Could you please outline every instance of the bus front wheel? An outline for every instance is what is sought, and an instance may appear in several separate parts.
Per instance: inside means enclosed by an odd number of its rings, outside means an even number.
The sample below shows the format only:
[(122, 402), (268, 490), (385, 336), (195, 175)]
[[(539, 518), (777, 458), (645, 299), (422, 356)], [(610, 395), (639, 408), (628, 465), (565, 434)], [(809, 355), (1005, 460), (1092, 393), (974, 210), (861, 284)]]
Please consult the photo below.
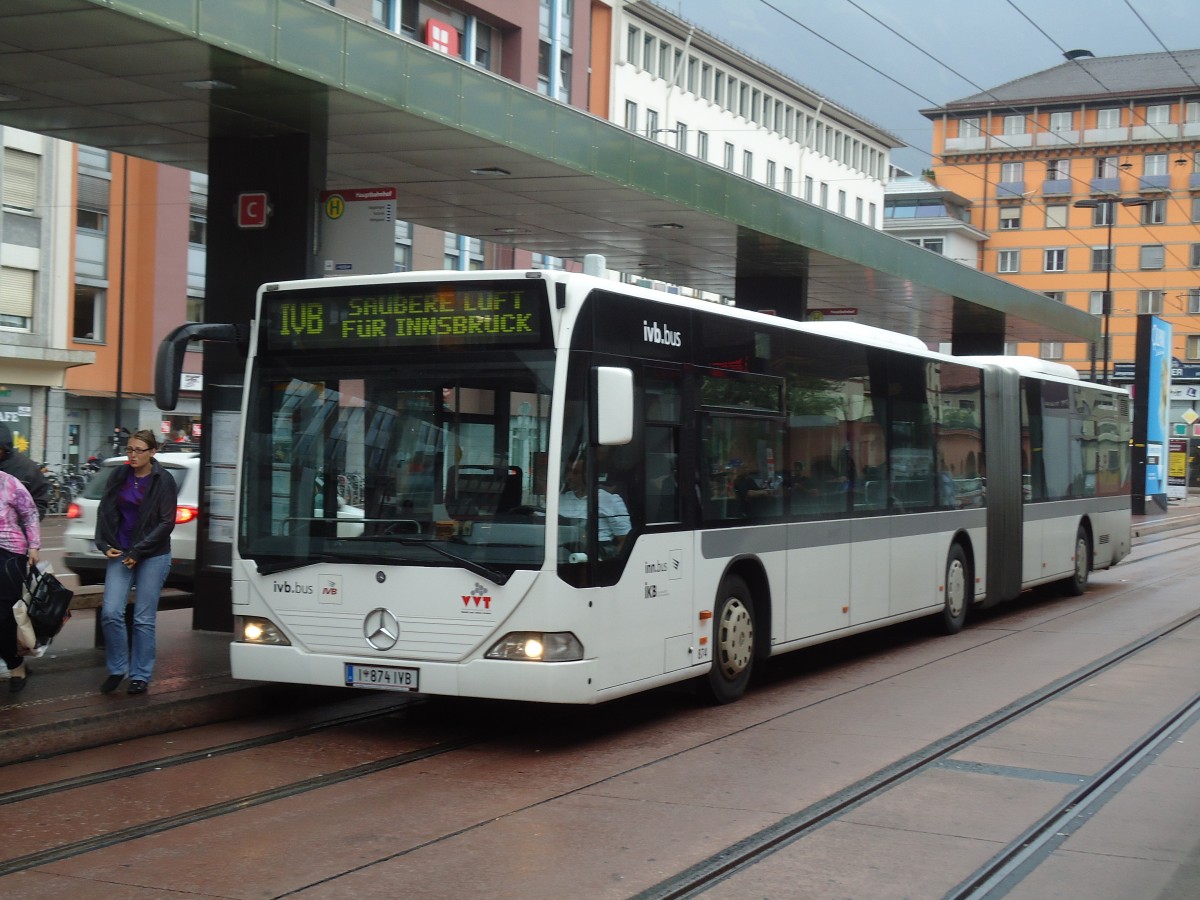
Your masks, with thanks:
[(1072, 575), (1060, 582), (1063, 593), (1068, 596), (1080, 596), (1086, 591), (1091, 567), (1091, 550), (1090, 543), (1086, 529), (1081, 525), (1077, 530), (1074, 547), (1074, 570)]
[(753, 664), (755, 644), (755, 623), (750, 591), (741, 577), (731, 576), (724, 581), (716, 602), (712, 640), (712, 667), (703, 682), (703, 692), (712, 703), (723, 704), (736, 700), (742, 696), (749, 681)]
[(970, 570), (966, 554), (960, 544), (954, 543), (951, 548), (947, 560), (944, 587), (944, 603), (941, 615), (941, 627), (945, 634), (956, 634), (964, 627), (973, 594), (970, 575)]

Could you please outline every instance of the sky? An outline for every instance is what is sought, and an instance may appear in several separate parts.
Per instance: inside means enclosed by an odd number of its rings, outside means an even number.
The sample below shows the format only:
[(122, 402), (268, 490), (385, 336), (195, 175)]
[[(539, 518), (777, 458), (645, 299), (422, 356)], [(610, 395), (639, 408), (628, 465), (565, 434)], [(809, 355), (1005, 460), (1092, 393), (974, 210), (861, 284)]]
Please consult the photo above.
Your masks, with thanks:
[(657, 4), (893, 134), (910, 147), (893, 152), (893, 162), (917, 174), (930, 165), (931, 123), (916, 111), (941, 105), (1063, 63), (1063, 50), (1088, 49), (1097, 57), (1200, 48), (1200, 2), (1196, 0), (653, 0)]

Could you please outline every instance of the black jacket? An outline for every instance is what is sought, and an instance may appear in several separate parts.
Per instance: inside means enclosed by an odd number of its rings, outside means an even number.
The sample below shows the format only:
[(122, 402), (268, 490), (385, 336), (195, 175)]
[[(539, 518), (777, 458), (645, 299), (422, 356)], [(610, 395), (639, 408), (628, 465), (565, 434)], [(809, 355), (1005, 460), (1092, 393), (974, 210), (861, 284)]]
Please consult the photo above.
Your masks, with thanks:
[[(177, 486), (174, 479), (157, 460), (151, 460), (151, 482), (145, 492), (133, 530), (130, 547), (118, 547), (136, 561), (167, 553), (170, 549), (170, 535), (175, 525), (177, 498)], [(109, 477), (98, 509), (95, 539), (97, 549), (104, 552), (117, 545), (117, 535), (120, 524), (120, 514), (117, 499), (122, 486), (128, 476), (128, 466), (116, 466)]]
[(50, 485), (35, 462), (14, 449), (9, 448), (5, 457), (0, 463), (0, 471), (4, 471), (21, 481), (31, 495), (38, 510), (40, 518), (44, 518), (47, 513), (49, 504)]

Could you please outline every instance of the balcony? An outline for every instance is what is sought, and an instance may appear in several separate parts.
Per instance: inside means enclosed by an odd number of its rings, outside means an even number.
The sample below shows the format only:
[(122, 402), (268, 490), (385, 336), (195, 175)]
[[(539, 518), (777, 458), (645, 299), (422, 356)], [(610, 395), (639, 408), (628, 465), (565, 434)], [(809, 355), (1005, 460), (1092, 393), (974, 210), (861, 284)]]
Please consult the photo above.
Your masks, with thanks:
[(1059, 146), (1072, 145), (1078, 143), (1079, 139), (1079, 131), (1075, 130), (1063, 130), (1065, 131), (1047, 132), (1039, 132), (1037, 135), (1037, 146)]
[(1189, 175), (1189, 190), (1200, 190), (1200, 173), (1194, 172)]
[(1133, 126), (1133, 141), (1152, 141), (1178, 139), (1180, 135), (1180, 126), (1176, 124), (1166, 123), (1162, 124)]
[(973, 137), (967, 137), (947, 138), (945, 142), (945, 147), (946, 151), (966, 152), (984, 150), (987, 146), (987, 137), (982, 135), (978, 135)]
[(1025, 182), (1023, 180), (1012, 182), (997, 182), (996, 195), (997, 199), (1021, 199), (1025, 193)]
[(1138, 177), (1138, 192), (1164, 192), (1170, 190), (1170, 175), (1144, 175)]
[(1043, 182), (1042, 193), (1045, 195), (1070, 195), (1072, 192), (1072, 180), (1068, 178), (1066, 179), (1048, 179)]
[(1129, 132), (1127, 128), (1123, 127), (1116, 127), (1114, 128), (1107, 128), (1087, 129), (1084, 133), (1084, 141), (1087, 143), (1125, 143), (1129, 138)]
[(1106, 178), (1095, 177), (1090, 180), (1090, 192), (1094, 194), (1108, 194), (1115, 195), (1120, 192), (1120, 181), (1118, 177)]

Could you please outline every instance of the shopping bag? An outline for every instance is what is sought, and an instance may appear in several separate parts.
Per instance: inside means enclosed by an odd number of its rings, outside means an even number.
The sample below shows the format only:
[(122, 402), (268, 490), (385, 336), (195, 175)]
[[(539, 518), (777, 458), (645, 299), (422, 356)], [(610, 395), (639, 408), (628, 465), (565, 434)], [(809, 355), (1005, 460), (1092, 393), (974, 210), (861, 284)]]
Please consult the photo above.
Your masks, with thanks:
[(28, 614), (25, 601), (21, 599), (16, 602), (13, 607), (13, 612), (16, 623), (18, 652), (22, 655), (29, 655), (35, 651), (37, 644), (36, 634)]
[(27, 575), (25, 585), (25, 600), (28, 614), (38, 641), (43, 643), (58, 634), (65, 622), (71, 617), (70, 604), (73, 598), (73, 592), (65, 587), (48, 569), (35, 567), (31, 568)]

